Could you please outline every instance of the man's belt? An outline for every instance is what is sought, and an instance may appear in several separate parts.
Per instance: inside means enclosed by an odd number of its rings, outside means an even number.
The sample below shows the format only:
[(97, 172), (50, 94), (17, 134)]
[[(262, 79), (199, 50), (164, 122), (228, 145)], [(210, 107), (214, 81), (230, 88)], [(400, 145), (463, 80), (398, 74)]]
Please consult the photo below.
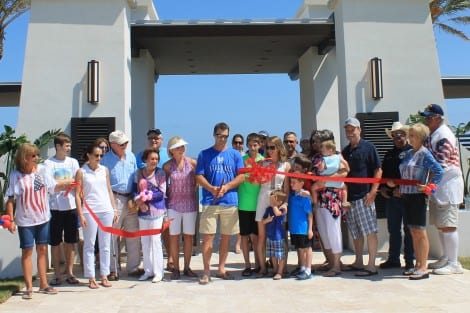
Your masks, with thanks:
[(113, 190), (113, 193), (120, 196), (124, 197), (128, 197), (132, 194), (130, 193), (124, 193), (118, 192)]

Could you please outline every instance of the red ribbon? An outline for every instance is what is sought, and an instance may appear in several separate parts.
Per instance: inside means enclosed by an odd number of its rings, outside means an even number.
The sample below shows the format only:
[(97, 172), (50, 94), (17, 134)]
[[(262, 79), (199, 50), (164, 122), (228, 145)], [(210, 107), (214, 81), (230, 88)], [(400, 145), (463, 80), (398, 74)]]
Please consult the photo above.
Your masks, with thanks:
[(379, 183), (383, 184), (388, 183), (392, 183), (396, 185), (417, 185), (419, 182), (415, 180), (383, 178), (363, 178), (341, 177), (322, 176), (318, 176), (307, 174), (277, 171), (273, 163), (264, 166), (260, 163), (266, 162), (267, 158), (258, 162), (251, 161), (250, 163), (251, 167), (243, 168), (239, 170), (238, 174), (250, 174), (248, 179), (251, 183), (260, 184), (271, 180), (275, 174), (280, 174), (291, 177), (316, 181), (331, 181), (353, 183)]
[[(98, 226), (102, 231), (107, 232), (120, 237), (131, 238), (161, 234), (163, 232), (168, 229), (170, 224), (173, 219), (168, 220), (163, 223), (162, 228), (158, 229), (149, 229), (141, 230), (133, 232), (127, 231), (121, 229), (115, 228), (109, 226), (105, 226), (89, 206), (85, 200), (83, 200), (84, 205), (94, 220), (98, 225)], [(70, 191), (80, 185), (78, 182), (74, 182), (69, 185), (64, 194), (66, 197)]]

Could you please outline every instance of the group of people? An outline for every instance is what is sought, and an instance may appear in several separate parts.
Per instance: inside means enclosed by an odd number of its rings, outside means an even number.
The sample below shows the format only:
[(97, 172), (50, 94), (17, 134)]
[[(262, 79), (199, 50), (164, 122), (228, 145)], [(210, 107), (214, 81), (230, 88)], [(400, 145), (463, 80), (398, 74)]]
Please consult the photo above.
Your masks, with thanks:
[[(140, 280), (162, 281), (164, 272), (163, 245), (168, 254), (166, 269), (171, 271), (171, 279), (179, 279), (181, 274), (179, 263), (180, 238), (183, 234), (184, 265), (182, 274), (188, 277), (197, 277), (190, 267), (192, 248), (198, 214), (197, 187), (202, 187), (201, 210), (199, 228), (202, 238), (203, 271), (198, 283), (205, 285), (211, 281), (210, 267), (215, 235), (220, 230), (219, 257), (216, 277), (223, 279), (235, 278), (225, 267), (231, 236), (239, 235), (245, 266), (241, 276), (271, 277), (276, 281), (287, 275), (288, 237), (297, 250), (297, 267), (290, 274), (301, 280), (312, 278), (312, 253), (314, 230), (318, 230), (326, 261), (321, 267), (326, 277), (334, 277), (346, 270), (354, 270), (356, 276), (376, 275), (377, 229), (375, 198), (379, 192), (386, 198), (388, 227), (390, 234), (389, 258), (379, 266), (385, 268), (400, 267), (401, 227), (405, 230), (405, 274), (414, 280), (428, 278), (427, 260), (429, 245), (426, 229), (426, 212), (429, 198), (430, 221), (438, 227), (444, 255), (438, 262), (428, 265), (437, 274), (463, 273), (457, 260), (458, 242), (458, 206), (463, 197), (463, 184), (459, 163), (458, 145), (454, 135), (444, 123), (444, 114), (440, 105), (432, 104), (422, 112), (426, 124), (417, 123), (408, 127), (396, 121), (387, 133), (395, 145), (381, 161), (374, 145), (362, 138), (360, 122), (352, 116), (345, 121), (344, 128), (348, 144), (341, 152), (337, 151), (333, 133), (328, 130), (314, 130), (302, 152), (297, 151), (298, 140), (295, 132), (286, 132), (283, 137), (269, 136), (266, 131), (249, 134), (246, 139), (247, 152), (243, 149), (244, 139), (239, 133), (232, 137), (232, 148), (228, 146), (230, 130), (226, 123), (215, 124), (213, 131), (214, 145), (200, 152), (196, 160), (186, 156), (186, 140), (176, 136), (169, 139), (166, 151), (161, 149), (163, 138), (160, 129), (151, 129), (147, 132), (148, 146), (136, 156), (126, 149), (130, 139), (120, 130), (112, 132), (107, 139), (99, 138), (87, 147), (84, 156), (85, 162), (80, 168), (77, 160), (68, 156), (72, 142), (68, 135), (61, 133), (54, 138), (55, 155), (38, 165), (39, 150), (29, 142), (19, 147), (15, 160), (16, 170), (11, 173), (7, 194), (7, 213), (15, 219), (8, 230), (19, 233), (26, 289), (23, 298), (32, 298), (32, 248), (36, 246), (41, 293), (56, 294), (55, 285), (80, 283), (73, 273), (74, 247), (79, 241), (79, 226), (83, 233), (83, 256), (84, 276), (89, 279), (89, 288), (111, 287), (110, 281), (119, 280), (121, 246), (125, 245), (127, 252), (127, 275), (138, 275)], [(341, 219), (346, 221), (354, 242), (355, 260), (350, 266), (341, 263), (342, 248)], [(52, 261), (56, 277), (48, 283), (46, 279), (47, 244), (52, 246)], [(276, 173), (254, 179), (246, 168), (263, 167)], [(161, 229), (160, 233), (138, 237), (127, 237), (125, 232)], [(95, 245), (98, 240), (100, 283), (95, 280)], [(340, 178), (375, 178), (374, 183), (358, 182), (344, 184)], [(65, 277), (60, 270), (60, 246), (62, 242), (65, 258)], [(394, 184), (394, 179), (414, 180), (417, 184)], [(431, 182), (437, 185), (437, 190), (429, 195), (425, 192)], [(368, 262), (364, 265), (363, 248), (367, 239)], [(111, 235), (104, 227), (112, 227), (123, 232)], [(250, 249), (254, 251), (254, 267), (250, 260)], [(168, 231), (163, 227), (165, 219), (170, 221)], [(308, 175), (319, 177), (313, 182)], [(274, 267), (270, 276), (267, 266)]]

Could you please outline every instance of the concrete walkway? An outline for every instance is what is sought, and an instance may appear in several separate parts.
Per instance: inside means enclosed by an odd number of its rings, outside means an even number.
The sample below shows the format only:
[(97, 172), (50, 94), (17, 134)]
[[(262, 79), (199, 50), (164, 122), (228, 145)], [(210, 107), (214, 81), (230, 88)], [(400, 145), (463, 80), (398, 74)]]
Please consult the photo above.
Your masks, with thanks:
[[(82, 284), (78, 286), (63, 285), (58, 287), (60, 293), (56, 295), (46, 295), (35, 292), (31, 301), (22, 300), (20, 292), (5, 303), (0, 305), (0, 313), (19, 312), (51, 313), (58, 312), (118, 312), (122, 313), (133, 312), (243, 312), (377, 312), (464, 312), (470, 309), (470, 271), (460, 275), (443, 276), (433, 275), (428, 280), (410, 281), (398, 269), (380, 270), (378, 275), (367, 278), (356, 278), (353, 272), (343, 272), (341, 276), (326, 279), (318, 272), (312, 280), (301, 281), (291, 278), (275, 281), (270, 278), (259, 279), (242, 277), (243, 259), (241, 255), (229, 253), (227, 269), (235, 275), (235, 281), (226, 281), (213, 277), (211, 283), (205, 286), (199, 285), (196, 279), (191, 280), (184, 277), (178, 281), (169, 281), (170, 274), (166, 273), (164, 282), (153, 284), (149, 281), (140, 283), (136, 278), (123, 277), (110, 288), (89, 289), (86, 284), (87, 280), (81, 278)], [(202, 269), (202, 257), (200, 253), (192, 259), (192, 268), (199, 274)], [(314, 264), (321, 264), (323, 260), (322, 253), (314, 252)], [(353, 262), (353, 257), (350, 253), (341, 259), (346, 264)], [(289, 252), (289, 263), (293, 265), (296, 261), (295, 252)], [(214, 254), (212, 260), (214, 276), (215, 274), (218, 255)], [(382, 261), (379, 257), (377, 263)]]

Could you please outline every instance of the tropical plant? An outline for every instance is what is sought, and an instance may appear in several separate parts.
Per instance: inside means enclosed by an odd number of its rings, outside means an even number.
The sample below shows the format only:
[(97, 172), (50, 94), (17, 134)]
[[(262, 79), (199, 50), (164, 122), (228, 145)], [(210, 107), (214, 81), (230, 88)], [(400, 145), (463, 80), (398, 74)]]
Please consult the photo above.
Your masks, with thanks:
[(445, 32), (459, 37), (470, 42), (470, 38), (465, 34), (463, 30), (459, 29), (456, 25), (466, 25), (470, 24), (470, 8), (470, 0), (434, 0), (430, 2), (430, 13), (434, 27)]
[(3, 56), (3, 50), (5, 35), (5, 31), (7, 27), (10, 23), (28, 10), (30, 6), (30, 0), (0, 0), (0, 61)]
[[(4, 127), (5, 131), (0, 134), (0, 157), (4, 158), (5, 162), (5, 168), (4, 172), (0, 172), (0, 211), (2, 211), (4, 206), (3, 200), (5, 193), (8, 187), (8, 182), (9, 176), (15, 167), (14, 160), (16, 152), (20, 145), (29, 141), (25, 135), (15, 136), (15, 130), (11, 126), (5, 125)], [(33, 142), (36, 146), (40, 149), (48, 145), (53, 139), (61, 130), (59, 128), (54, 130), (49, 130), (45, 132)]]

